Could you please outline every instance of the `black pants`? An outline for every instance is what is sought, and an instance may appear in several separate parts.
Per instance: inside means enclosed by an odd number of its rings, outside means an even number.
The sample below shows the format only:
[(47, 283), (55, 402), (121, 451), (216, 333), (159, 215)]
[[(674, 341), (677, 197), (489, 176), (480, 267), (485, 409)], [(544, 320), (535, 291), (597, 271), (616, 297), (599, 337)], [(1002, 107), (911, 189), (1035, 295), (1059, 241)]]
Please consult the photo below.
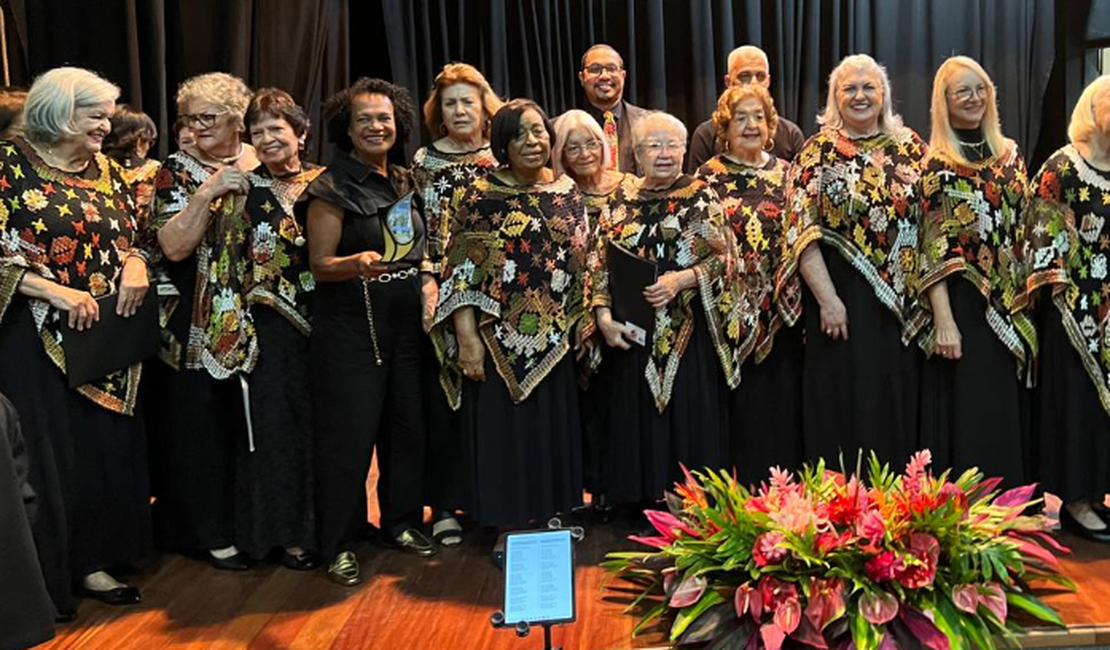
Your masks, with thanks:
[(367, 520), (366, 480), (375, 444), (378, 449), (380, 475), (378, 489), (383, 531), (403, 525), (419, 525), (422, 514), (426, 435), (423, 410), (422, 357), (427, 340), (421, 328), (418, 285), (408, 282), (373, 286), (374, 322), (382, 364), (378, 366), (360, 289), (353, 293), (351, 285), (321, 288), (311, 341), (311, 374), (316, 432), (317, 516), (322, 554), (329, 560), (350, 546)]

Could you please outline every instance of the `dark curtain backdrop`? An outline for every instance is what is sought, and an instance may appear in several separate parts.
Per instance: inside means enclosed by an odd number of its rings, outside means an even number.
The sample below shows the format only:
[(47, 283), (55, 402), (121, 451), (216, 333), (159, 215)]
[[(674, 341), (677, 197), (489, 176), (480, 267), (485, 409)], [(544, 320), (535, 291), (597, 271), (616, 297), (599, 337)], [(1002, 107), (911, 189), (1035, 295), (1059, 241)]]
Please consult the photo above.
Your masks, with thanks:
[[(581, 53), (593, 43), (608, 42), (623, 54), (629, 71), (625, 97), (642, 106), (670, 111), (693, 126), (708, 117), (723, 86), (728, 51), (745, 42), (760, 45), (770, 56), (773, 92), (781, 112), (813, 134), (816, 114), (825, 101), (827, 75), (844, 54), (867, 52), (886, 65), (892, 79), (896, 107), (909, 125), (928, 138), (929, 97), (934, 70), (948, 55), (965, 54), (980, 60), (997, 82), (1005, 132), (1018, 141), (1036, 163), (1063, 142), (1067, 112), (1082, 86), (1082, 64), (1091, 0), (737, 0), (297, 0), (0, 0), (8, 17), (9, 56), (14, 83), (28, 84), (35, 74), (64, 62), (96, 69), (121, 85), (124, 97), (150, 113), (165, 131), (174, 116), (173, 94), (178, 83), (199, 71), (224, 70), (241, 76), (254, 87), (269, 85), (285, 88), (306, 106), (317, 127), (322, 100), (358, 75), (381, 76), (408, 87), (422, 104), (437, 70), (448, 61), (468, 61), (484, 71), (499, 95), (533, 97), (553, 115), (582, 103), (577, 74)], [(170, 148), (170, 138), (162, 137), (158, 149), (164, 155)], [(327, 158), (328, 148), (317, 146), (316, 154)]]

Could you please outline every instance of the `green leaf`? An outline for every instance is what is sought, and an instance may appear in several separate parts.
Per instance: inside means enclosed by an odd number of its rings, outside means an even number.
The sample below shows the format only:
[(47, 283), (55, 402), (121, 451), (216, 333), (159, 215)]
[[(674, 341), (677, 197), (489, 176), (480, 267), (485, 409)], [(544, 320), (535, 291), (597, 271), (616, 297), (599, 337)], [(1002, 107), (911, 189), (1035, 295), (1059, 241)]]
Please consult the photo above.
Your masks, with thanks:
[(993, 635), (986, 629), (977, 616), (959, 616), (959, 623), (962, 629), (972, 644), (980, 650), (995, 650), (996, 646)]
[(934, 615), (934, 623), (948, 638), (951, 650), (964, 650), (968, 648), (964, 634), (962, 633), (961, 616), (946, 596), (939, 596), (936, 603), (930, 608)]
[(852, 637), (857, 650), (873, 650), (878, 648), (883, 634), (864, 618), (861, 613), (857, 611), (850, 618), (850, 625)]
[(632, 630), (632, 636), (636, 637), (643, 629), (647, 627), (661, 616), (665, 612), (667, 608), (665, 603), (659, 603), (645, 614)]
[(670, 641), (673, 642), (703, 613), (712, 606), (725, 601), (725, 598), (718, 591), (707, 591), (698, 602), (690, 606), (680, 610), (670, 631)]
[(1055, 610), (1047, 605), (1031, 594), (1026, 594), (1007, 590), (1006, 594), (1007, 600), (1010, 605), (1022, 610), (1042, 621), (1054, 624), (1060, 627), (1067, 627)]

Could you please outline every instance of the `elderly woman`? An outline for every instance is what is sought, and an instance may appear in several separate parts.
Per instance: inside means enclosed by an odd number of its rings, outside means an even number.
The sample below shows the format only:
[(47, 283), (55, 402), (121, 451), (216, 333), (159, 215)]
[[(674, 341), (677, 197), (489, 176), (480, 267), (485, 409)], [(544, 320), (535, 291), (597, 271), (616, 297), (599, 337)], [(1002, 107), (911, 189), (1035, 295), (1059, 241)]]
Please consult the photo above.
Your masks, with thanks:
[(93, 73), (79, 68), (56, 68), (38, 77), (29, 93), (19, 136), (0, 144), (4, 181), (0, 186), (0, 296), (0, 387), (18, 410), (26, 440), (30, 482), (39, 499), (34, 535), (47, 585), (59, 613), (71, 617), (76, 607), (73, 589), (112, 604), (138, 603), (139, 590), (120, 583), (106, 571), (137, 564), (149, 550), (151, 534), (145, 441), (141, 424), (133, 415), (140, 374), (139, 363), (73, 389), (68, 388), (62, 337), (71, 329), (95, 328), (104, 317), (101, 298), (118, 295), (116, 314), (127, 318), (136, 312), (148, 289), (146, 253), (137, 247), (135, 207), (119, 166), (100, 152), (120, 89)]
[[(425, 295), (424, 328), (429, 330), (438, 292), (438, 275), (442, 269), (453, 214), (464, 191), (474, 179), (497, 165), (489, 145), (489, 131), (492, 118), (502, 104), (482, 74), (472, 66), (464, 63), (449, 63), (436, 77), (432, 91), (422, 109), (428, 133), (441, 136), (429, 146), (420, 148), (413, 157), (412, 172), (417, 209), (425, 220), (427, 232), (427, 253), (433, 272), (421, 275)], [(426, 500), (433, 505), (433, 538), (445, 546), (454, 546), (462, 542), (461, 527), (452, 512), (457, 509), (470, 510), (473, 506), (469, 468), (474, 450), (467, 448), (467, 440), (457, 434), (459, 423), (446, 401), (438, 380), (440, 365), (434, 354), (434, 346), (427, 346), (428, 353), (423, 373), (428, 404), (427, 408), (429, 443)]]
[(250, 391), (253, 447), (239, 446), (236, 467), (236, 546), (252, 557), (265, 557), (275, 548), (283, 548), (282, 565), (299, 570), (313, 569), (320, 563), (315, 555), (315, 525), (313, 443), (308, 372), (311, 297), (315, 284), (309, 266), (305, 235), (308, 200), (307, 187), (324, 169), (300, 160), (309, 125), (304, 112), (285, 91), (268, 87), (255, 92), (245, 115), (246, 131), (262, 165), (247, 176), (252, 186), (246, 198), (245, 218), (250, 223), (245, 254), (248, 269), (244, 287), (258, 341), (259, 359), (250, 376)]
[(730, 458), (742, 481), (758, 483), (772, 466), (795, 467), (802, 461), (801, 384), (802, 328), (793, 326), (801, 313), (801, 288), (795, 275), (775, 295), (775, 275), (782, 257), (782, 226), (788, 163), (770, 153), (779, 118), (768, 90), (759, 84), (732, 86), (722, 94), (712, 118), (723, 153), (713, 157), (696, 172), (720, 197), (721, 205), (737, 240), (738, 269), (750, 303), (758, 312), (754, 354), (743, 360), (741, 385), (732, 393), (730, 404)]
[(237, 450), (252, 445), (248, 408), (250, 397), (248, 377), (259, 357), (256, 330), (245, 302), (246, 267), (244, 246), (251, 226), (242, 209), (249, 186), (247, 172), (258, 165), (253, 148), (241, 141), (251, 91), (240, 79), (224, 73), (209, 73), (186, 80), (177, 91), (177, 109), (196, 136), (195, 148), (174, 153), (164, 163), (156, 179), (156, 196), (150, 225), (165, 256), (168, 273), (182, 300), (166, 327), (177, 351), (169, 361), (179, 370), (167, 383), (155, 457), (159, 489), (155, 507), (162, 544), (172, 548), (207, 552), (212, 565), (225, 570), (245, 570), (246, 558), (236, 546), (235, 479)]
[(827, 104), (819, 119), (821, 131), (807, 142), (795, 159), (788, 194), (786, 247), (780, 284), (799, 270), (804, 281), (806, 339), (802, 393), (805, 455), (812, 460), (820, 456), (833, 463), (842, 451), (851, 465), (859, 449), (875, 451), (881, 460), (898, 463), (917, 445), (919, 352), (906, 345), (920, 326), (913, 290), (917, 275), (917, 246), (920, 205), (920, 175), (927, 146), (893, 111), (891, 87), (885, 70), (869, 56), (862, 54), (846, 57), (830, 75)]
[[(554, 121), (555, 138), (551, 163), (556, 177), (566, 174), (576, 182), (585, 204), (588, 223), (592, 225), (609, 220), (610, 203), (621, 181), (635, 177), (612, 169), (612, 149), (604, 144), (608, 141), (602, 128), (590, 113), (572, 108)], [(606, 401), (611, 382), (607, 374), (608, 366), (600, 367), (601, 358), (597, 346), (588, 345), (585, 379), (581, 381), (586, 387), (580, 394), (580, 407), (582, 418), (585, 471), (585, 487), (593, 496), (592, 504), (604, 517), (610, 513), (604, 491), (604, 475), (600, 460), (609, 454), (605, 428), (599, 425), (597, 414), (598, 405)], [(593, 318), (584, 321), (583, 339), (590, 341), (595, 325)], [(588, 251), (587, 268), (596, 270), (598, 256)], [(599, 373), (596, 379), (588, 380), (588, 373)]]
[[(728, 390), (739, 378), (738, 370), (745, 350), (754, 342), (755, 328), (743, 319), (750, 311), (728, 274), (735, 245), (715, 192), (703, 181), (682, 173), (687, 129), (676, 118), (664, 113), (650, 113), (634, 129), (635, 155), (644, 177), (619, 186), (607, 220), (599, 222), (593, 248), (598, 257), (597, 269), (591, 274), (590, 305), (596, 314), (597, 326), (608, 348), (610, 395), (598, 408), (609, 451), (602, 461), (606, 494), (612, 504), (638, 504), (657, 499), (680, 477), (680, 462), (691, 468), (724, 468), (728, 457)], [(651, 339), (638, 344), (627, 326), (615, 320), (611, 311), (609, 246), (615, 246), (655, 264), (658, 279), (643, 290), (643, 299), (654, 309), (655, 321)]]
[(555, 178), (548, 165), (553, 129), (544, 111), (531, 100), (517, 99), (506, 104), (493, 116), (490, 144), (501, 168), (476, 180), (465, 193), (456, 211), (432, 333), (446, 361), (444, 383), (453, 406), (461, 405), (461, 432), (474, 447), (475, 520), (487, 526), (519, 526), (569, 510), (582, 502), (582, 466), (579, 412), (572, 347), (576, 326), (583, 315), (586, 225), (581, 198), (571, 178)]
[(413, 130), (414, 110), (408, 91), (379, 79), (361, 78), (329, 99), (325, 108), (329, 136), (339, 149), (326, 171), (309, 188), (308, 236), (310, 265), (317, 284), (311, 341), (310, 375), (316, 432), (317, 516), (321, 549), (331, 580), (348, 587), (361, 582), (360, 569), (352, 547), (367, 521), (366, 481), (376, 444), (380, 471), (381, 540), (422, 557), (435, 555), (435, 545), (421, 532), (426, 438), (421, 370), (427, 342), (421, 326), (421, 267), (425, 263), (423, 222), (411, 206), (411, 179), (407, 170), (389, 161)]
[(1026, 291), (1015, 304), (1023, 313), (1036, 313), (1039, 335), (1039, 383), (1034, 395), (1034, 469), (1045, 489), (1062, 497), (1064, 504), (1060, 511), (1061, 524), (1076, 534), (1099, 542), (1110, 542), (1110, 527), (1096, 510), (1110, 490), (1110, 342), (1107, 337), (1107, 245), (1110, 235), (1110, 76), (1100, 76), (1083, 91), (1074, 109), (1068, 131), (1070, 144), (1053, 153), (1032, 180), (1032, 195), (1025, 211), (1021, 259), (1028, 268)]
[(970, 58), (959, 56), (945, 60), (936, 73), (932, 95), (932, 124), (929, 153), (921, 181), (924, 207), (920, 262), (920, 289), (926, 296), (934, 318), (918, 342), (931, 358), (922, 367), (921, 446), (931, 449), (937, 466), (961, 469), (975, 466), (1016, 486), (1025, 482), (1022, 369), (1026, 361), (1026, 347), (1037, 349), (1031, 321), (1026, 314), (1011, 315), (1015, 296), (1023, 291), (1014, 256), (1017, 230), (1028, 184), (1024, 161), (1015, 143), (1001, 135), (994, 85), (982, 67)]

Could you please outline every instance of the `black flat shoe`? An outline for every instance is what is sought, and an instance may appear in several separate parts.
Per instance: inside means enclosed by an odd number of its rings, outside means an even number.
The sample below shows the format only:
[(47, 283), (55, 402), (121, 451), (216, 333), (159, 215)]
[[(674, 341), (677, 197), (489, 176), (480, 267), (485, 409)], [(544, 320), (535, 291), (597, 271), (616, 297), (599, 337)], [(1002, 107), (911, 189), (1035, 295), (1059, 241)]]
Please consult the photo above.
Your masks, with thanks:
[(1101, 518), (1105, 520), (1110, 516), (1110, 507), (1106, 506), (1104, 501), (1097, 502), (1092, 502), (1091, 505), (1092, 510)]
[(1110, 528), (1102, 530), (1092, 530), (1084, 526), (1070, 513), (1065, 504), (1061, 504), (1059, 512), (1059, 518), (1062, 528), (1077, 536), (1087, 540), (1106, 544), (1110, 544)]
[(69, 611), (59, 611), (55, 618), (55, 624), (59, 624), (59, 625), (71, 623), (75, 621), (77, 617), (76, 611), (71, 610)]
[(395, 547), (406, 552), (422, 557), (430, 557), (436, 554), (436, 548), (433, 542), (428, 539), (423, 533), (415, 528), (407, 528), (392, 540)]
[(208, 562), (216, 569), (227, 571), (246, 571), (249, 567), (246, 556), (241, 552), (226, 558), (218, 558), (208, 553)]
[(305, 551), (297, 555), (292, 554), (284, 550), (280, 562), (285, 567), (292, 570), (303, 571), (309, 571), (315, 569), (321, 565), (321, 559), (314, 553), (310, 551)]
[(137, 588), (130, 586), (125, 586), (103, 591), (99, 591), (86, 588), (82, 588), (82, 592), (84, 596), (98, 600), (108, 605), (117, 606), (133, 605), (141, 602), (141, 594)]

